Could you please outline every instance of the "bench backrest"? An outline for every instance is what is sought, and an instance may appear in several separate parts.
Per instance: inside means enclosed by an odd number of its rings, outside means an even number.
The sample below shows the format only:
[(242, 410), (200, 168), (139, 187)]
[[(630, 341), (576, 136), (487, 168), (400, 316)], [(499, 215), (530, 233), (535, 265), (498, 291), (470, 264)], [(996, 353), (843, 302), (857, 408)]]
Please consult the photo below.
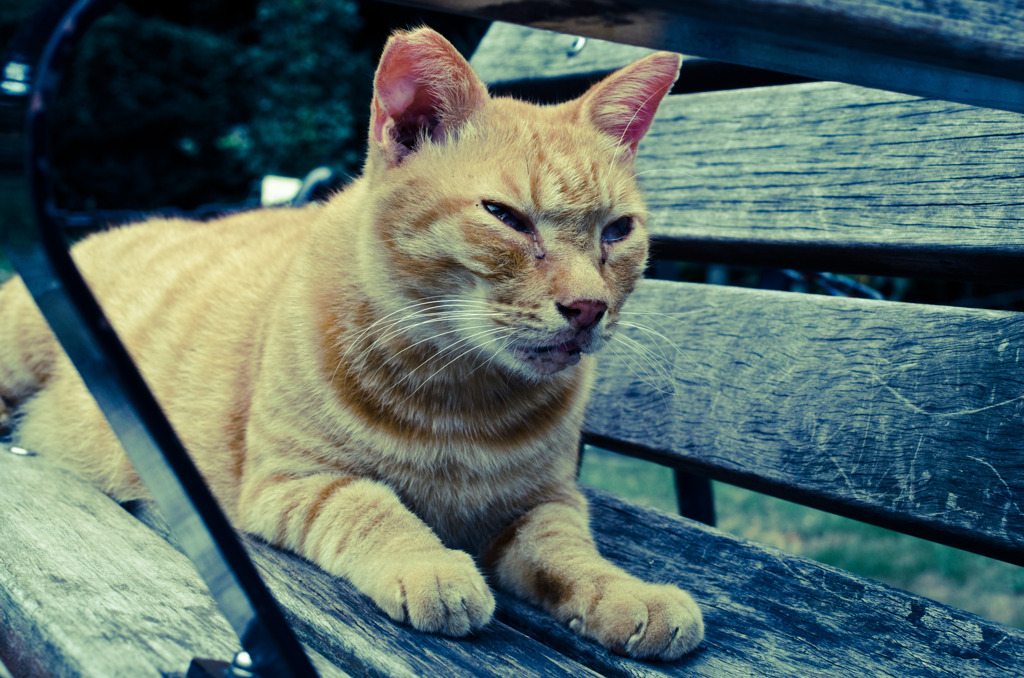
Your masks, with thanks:
[[(1024, 349), (1024, 314), (787, 293), (649, 280), (634, 293), (624, 322), (626, 338), (607, 354), (585, 431), (588, 441), (822, 508), (1024, 565), (1024, 372), (1019, 365)], [(1018, 161), (1024, 151), (1022, 115), (834, 83), (808, 83), (669, 96), (639, 151), (638, 166), (654, 212), (650, 224), (659, 258), (847, 272), (986, 280), (1024, 279), (1024, 234), (1019, 217), (1024, 184)], [(589, 40), (581, 46), (573, 37), (496, 23), (472, 59), (476, 69), (499, 89), (524, 91), (526, 80), (551, 79), (563, 83), (597, 77), (642, 55), (645, 50)], [(685, 61), (681, 80), (685, 83), (689, 69), (714, 69), (708, 62)]]

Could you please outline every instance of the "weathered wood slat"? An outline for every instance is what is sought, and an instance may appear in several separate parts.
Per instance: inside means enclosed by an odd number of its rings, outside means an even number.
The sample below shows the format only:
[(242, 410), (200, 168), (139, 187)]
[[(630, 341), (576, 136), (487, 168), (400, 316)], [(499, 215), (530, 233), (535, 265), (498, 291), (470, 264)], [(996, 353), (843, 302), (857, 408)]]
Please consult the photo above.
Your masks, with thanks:
[(4, 620), (0, 644), (0, 656), (18, 676), (77, 675), (94, 677), (184, 675), (194, 654), (229, 660), (240, 648), (230, 626), (217, 610), (190, 563), (114, 503), (69, 474), (39, 463), (37, 458), (14, 456), (0, 443), (0, 608)]
[(595, 396), (588, 410), (586, 433), (597, 445), (617, 445), (712, 476), (1024, 565), (1024, 370), (1024, 314), (880, 302), (644, 280), (628, 303), (623, 321), (649, 329), (624, 327), (627, 338), (606, 350)]
[[(299, 558), (248, 538), (252, 557), (306, 642), (325, 656), (348, 665), (355, 676), (627, 676), (631, 677), (696, 676), (1006, 676), (1024, 661), (1024, 633), (810, 561), (746, 542), (690, 521), (630, 505), (600, 491), (589, 490), (597, 541), (606, 555), (640, 577), (683, 585), (692, 591), (706, 612), (707, 638), (695, 654), (677, 663), (642, 663), (619, 657), (579, 638), (534, 607), (499, 593), (498, 619), (471, 639), (455, 640), (420, 633), (386, 620), (363, 596)], [(219, 615), (182, 555), (94, 489), (46, 464), (45, 459), (0, 458), (5, 492), (2, 497), (4, 554), (0, 588), (4, 602), (3, 660), (27, 656), (9, 651), (20, 643), (46, 664), (14, 666), (20, 675), (80, 675), (79, 657), (88, 658), (87, 676), (178, 675), (194, 653), (224, 656), (236, 647)], [(50, 628), (62, 623), (69, 631), (36, 645), (40, 632), (8, 621), (29, 613)], [(55, 551), (41, 549), (32, 529), (61, 535), (62, 542)], [(343, 675), (316, 652), (312, 655), (322, 676)], [(9, 535), (29, 532), (31, 539), (13, 543)], [(24, 590), (60, 589), (26, 598)], [(148, 662), (137, 658), (152, 653), (162, 657)], [(45, 513), (24, 514), (45, 504)], [(119, 601), (112, 615), (111, 597)], [(89, 598), (86, 607), (74, 603)]]
[[(608, 73), (653, 52), (649, 49), (589, 38), (585, 39), (559, 33), (494, 21), (470, 61), (494, 94), (515, 96), (540, 103), (554, 103), (580, 95), (592, 84)], [(695, 57), (683, 56), (682, 73), (674, 88), (674, 93), (697, 92), (792, 83), (805, 81), (801, 77)]]
[[(301, 640), (332, 660), (359, 675), (405, 678), (436, 675), (452, 678), (543, 676), (553, 675), (584, 678), (596, 678), (596, 674), (544, 645), (501, 623), (492, 623), (486, 631), (471, 638), (458, 640), (419, 632), (391, 621), (368, 599), (345, 582), (332, 578), (307, 561), (275, 549), (258, 539), (242, 535), (251, 556), (274, 595), (284, 609)], [(144, 504), (132, 509), (135, 514), (159, 533), (170, 538), (162, 519), (152, 506)]]
[[(479, 77), (492, 86), (534, 78), (563, 78), (577, 76), (590, 76), (614, 70), (655, 51), (647, 48), (588, 38), (580, 47), (577, 36), (495, 21), (490, 27), (470, 60)], [(684, 57), (684, 61), (693, 57)]]
[(530, 638), (500, 622), (494, 622), (472, 638), (456, 639), (421, 633), (391, 621), (371, 602), (347, 584), (327, 576), (313, 565), (249, 538), (250, 553), (275, 596), (285, 608), (301, 639), (325, 655), (352, 666), (353, 672), (365, 675), (416, 678), (420, 676), (444, 676), (448, 678), (518, 678), (532, 676), (564, 676), (572, 678), (597, 678), (597, 674), (537, 640)]
[(371, 676), (474, 675), (544, 676), (591, 675), (655, 678), (666, 676), (932, 676), (998, 676), (1024, 659), (1024, 633), (826, 566), (747, 542), (683, 519), (629, 504), (604, 492), (588, 489), (594, 527), (603, 553), (634, 574), (652, 580), (674, 582), (695, 592), (712, 627), (696, 655), (677, 663), (646, 664), (619, 657), (581, 639), (535, 607), (497, 591), (498, 619), (473, 639), (457, 641), (418, 633), (388, 621), (364, 598), (300, 559), (248, 539), (252, 555), (280, 601), (290, 611), (305, 642)]
[[(0, 659), (18, 676), (74, 676), (84, 678), (184, 677), (193, 656), (229, 660), (241, 647), (190, 561), (103, 494), (71, 474), (53, 467), (40, 457), (13, 456), (0, 443)], [(344, 678), (348, 675), (314, 653), (310, 656), (322, 677)]]
[(667, 253), (686, 258), (800, 268), (977, 279), (1024, 280), (1024, 177), (1019, 160), (1024, 151), (1024, 116), (832, 83), (804, 84), (670, 97), (662, 106), (656, 122), (642, 144), (638, 164), (653, 211), (651, 229)]
[[(873, 677), (912, 678), (928, 676), (1010, 676), (1024, 667), (1024, 633), (836, 569), (732, 537), (715, 529), (656, 511), (633, 506), (606, 493), (591, 490), (592, 520), (602, 552), (640, 577), (675, 583), (690, 589), (705, 612), (706, 638), (695, 654), (677, 664), (650, 667), (604, 654), (595, 669), (607, 676), (749, 677)], [(550, 645), (563, 646), (571, 657), (578, 640), (555, 624), (545, 623), (534, 632), (545, 634)]]
[(1016, 0), (955, 0), (939, 3), (898, 0), (694, 0), (683, 2), (644, 0), (626, 3), (603, 0), (549, 0), (540, 9), (534, 0), (402, 0), (410, 4), (635, 45), (640, 45), (811, 77), (1024, 112), (1024, 14)]

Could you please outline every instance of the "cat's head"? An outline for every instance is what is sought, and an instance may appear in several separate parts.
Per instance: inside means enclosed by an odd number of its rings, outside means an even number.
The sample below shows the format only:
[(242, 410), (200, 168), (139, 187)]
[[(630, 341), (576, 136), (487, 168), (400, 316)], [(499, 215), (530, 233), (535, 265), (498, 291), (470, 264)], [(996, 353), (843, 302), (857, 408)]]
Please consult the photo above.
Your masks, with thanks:
[(381, 278), (382, 296), (397, 314), (408, 310), (407, 332), (418, 341), (433, 342), (447, 357), (489, 361), (530, 377), (563, 371), (606, 342), (614, 331), (622, 304), (644, 271), (647, 255), (646, 208), (634, 174), (633, 158), (662, 98), (669, 92), (679, 72), (680, 56), (664, 52), (653, 54), (603, 79), (577, 100), (554, 106), (538, 106), (508, 98), (493, 98), (465, 59), (439, 34), (425, 28), (394, 34), (387, 44), (375, 77), (368, 156), (364, 176), (375, 203), (367, 256)]

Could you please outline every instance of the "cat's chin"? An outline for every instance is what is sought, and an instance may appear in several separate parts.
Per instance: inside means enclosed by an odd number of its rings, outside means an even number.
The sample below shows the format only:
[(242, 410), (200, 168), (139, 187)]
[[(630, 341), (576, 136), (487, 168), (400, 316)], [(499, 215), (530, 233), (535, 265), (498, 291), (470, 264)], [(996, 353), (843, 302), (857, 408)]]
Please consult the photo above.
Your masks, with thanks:
[(524, 363), (534, 372), (544, 376), (553, 374), (580, 363), (582, 352), (580, 348), (575, 342), (567, 342), (556, 346), (532, 348), (517, 348), (514, 352), (515, 357)]

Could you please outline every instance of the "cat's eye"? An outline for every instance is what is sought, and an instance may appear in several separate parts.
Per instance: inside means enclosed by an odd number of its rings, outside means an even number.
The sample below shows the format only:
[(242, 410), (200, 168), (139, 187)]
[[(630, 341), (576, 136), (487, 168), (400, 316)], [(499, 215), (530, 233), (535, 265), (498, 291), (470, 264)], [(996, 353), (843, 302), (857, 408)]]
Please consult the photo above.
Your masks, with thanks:
[(619, 241), (624, 239), (632, 232), (633, 228), (632, 218), (627, 216), (620, 218), (606, 226), (602, 231), (601, 236), (601, 241), (607, 243)]
[(521, 216), (510, 208), (500, 204), (486, 201), (482, 203), (484, 208), (497, 219), (508, 226), (518, 231), (525, 233), (533, 233), (533, 226), (527, 219)]

